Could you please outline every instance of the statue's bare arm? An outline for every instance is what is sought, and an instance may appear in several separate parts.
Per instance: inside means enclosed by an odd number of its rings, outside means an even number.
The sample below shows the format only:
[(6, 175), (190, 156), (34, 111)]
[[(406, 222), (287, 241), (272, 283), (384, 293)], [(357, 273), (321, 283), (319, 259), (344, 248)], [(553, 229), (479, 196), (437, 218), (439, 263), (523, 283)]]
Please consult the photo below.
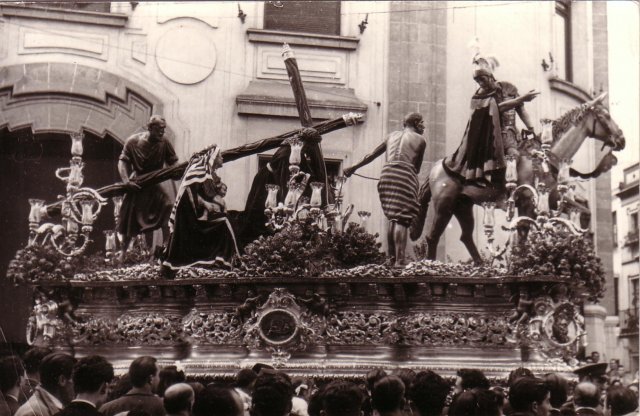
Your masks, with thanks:
[(387, 145), (386, 141), (384, 141), (369, 154), (364, 157), (364, 158), (354, 165), (348, 168), (344, 169), (343, 173), (347, 177), (351, 176), (357, 170), (361, 167), (367, 165), (385, 152)]

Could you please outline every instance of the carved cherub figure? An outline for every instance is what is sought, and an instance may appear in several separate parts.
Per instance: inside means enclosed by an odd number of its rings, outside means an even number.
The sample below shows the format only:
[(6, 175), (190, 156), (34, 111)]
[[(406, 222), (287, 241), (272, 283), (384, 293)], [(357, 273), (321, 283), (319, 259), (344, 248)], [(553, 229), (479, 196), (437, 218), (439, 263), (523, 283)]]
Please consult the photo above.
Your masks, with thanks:
[(262, 301), (263, 295), (256, 295), (253, 290), (248, 290), (247, 294), (247, 298), (243, 304), (236, 308), (236, 314), (243, 322), (247, 318), (251, 316), (252, 312), (257, 308)]
[(306, 306), (311, 312), (319, 315), (326, 316), (329, 314), (330, 309), (327, 300), (322, 297), (318, 294), (307, 290), (306, 295), (311, 297), (306, 299), (302, 298), (298, 298), (299, 302)]
[(518, 299), (518, 303), (516, 309), (513, 314), (509, 318), (509, 323), (516, 322), (516, 327), (523, 323), (529, 318), (531, 309), (534, 301), (530, 299), (530, 295), (526, 287), (521, 287), (519, 292)]

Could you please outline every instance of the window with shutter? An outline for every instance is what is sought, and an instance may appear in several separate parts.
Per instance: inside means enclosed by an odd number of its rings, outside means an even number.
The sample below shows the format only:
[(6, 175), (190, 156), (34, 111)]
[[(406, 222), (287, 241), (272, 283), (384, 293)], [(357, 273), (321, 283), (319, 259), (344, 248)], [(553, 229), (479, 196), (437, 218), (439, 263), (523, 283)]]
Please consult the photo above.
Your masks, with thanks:
[(264, 29), (330, 35), (340, 35), (340, 1), (266, 1), (264, 4)]

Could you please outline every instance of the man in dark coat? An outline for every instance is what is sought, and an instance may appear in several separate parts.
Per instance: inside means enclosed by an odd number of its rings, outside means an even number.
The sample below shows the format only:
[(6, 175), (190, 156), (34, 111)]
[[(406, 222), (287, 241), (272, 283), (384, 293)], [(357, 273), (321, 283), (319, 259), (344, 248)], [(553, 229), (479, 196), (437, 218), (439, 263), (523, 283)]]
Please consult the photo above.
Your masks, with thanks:
[(122, 204), (119, 217), (118, 231), (123, 235), (123, 242), (122, 259), (131, 239), (141, 233), (147, 233), (148, 244), (151, 237), (151, 232), (157, 229), (163, 229), (163, 239), (168, 239), (168, 231), (167, 224), (173, 203), (172, 198), (161, 184), (158, 184), (141, 189), (138, 185), (130, 181), (135, 177), (173, 165), (178, 161), (174, 148), (164, 136), (166, 122), (161, 116), (155, 115), (150, 118), (147, 126), (148, 132), (135, 134), (127, 139), (119, 159), (118, 170), (122, 181), (128, 189)]
[(96, 408), (101, 406), (106, 400), (109, 389), (109, 385), (114, 375), (113, 366), (102, 356), (93, 355), (81, 358), (75, 365), (72, 378), (76, 394), (76, 398), (55, 416), (103, 416)]
[(70, 355), (59, 352), (55, 352), (46, 356), (42, 361), (39, 368), (41, 383), (36, 387), (31, 397), (18, 410), (15, 414), (17, 416), (52, 416), (64, 408), (74, 398), (74, 391), (72, 379), (73, 370), (76, 360)]
[(128, 374), (133, 387), (124, 395), (116, 399), (106, 403), (99, 408), (100, 412), (106, 416), (112, 416), (125, 411), (131, 411), (136, 410), (148, 412), (151, 416), (165, 416), (166, 414), (162, 399), (155, 395), (154, 391), (157, 387), (159, 380), (159, 371), (156, 365), (156, 359), (149, 356), (145, 356), (135, 359), (130, 365)]
[(0, 359), (0, 416), (10, 416), (14, 415), (20, 406), (19, 399), (21, 380), (24, 372), (22, 364), (20, 360), (17, 356), (9, 356)]

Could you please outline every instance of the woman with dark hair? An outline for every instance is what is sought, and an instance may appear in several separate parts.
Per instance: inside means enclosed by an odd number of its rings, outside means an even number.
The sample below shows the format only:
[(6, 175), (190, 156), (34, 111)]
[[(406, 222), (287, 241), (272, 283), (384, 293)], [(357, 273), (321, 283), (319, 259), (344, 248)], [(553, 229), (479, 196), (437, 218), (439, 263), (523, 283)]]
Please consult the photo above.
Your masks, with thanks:
[(161, 369), (159, 373), (159, 381), (157, 391), (158, 396), (163, 397), (166, 390), (169, 386), (179, 383), (185, 382), (186, 378), (185, 373), (174, 365), (169, 365)]
[(568, 393), (568, 381), (561, 376), (555, 373), (545, 374), (543, 378), (550, 391), (550, 403), (551, 405), (550, 416), (557, 416), (561, 415), (560, 407), (567, 401)]
[(448, 416), (500, 416), (500, 411), (498, 403), (499, 399), (497, 395), (493, 391), (482, 388), (472, 388), (474, 389), (464, 391), (455, 397), (449, 409)]
[(638, 398), (632, 390), (623, 386), (613, 386), (608, 389), (606, 393), (606, 404), (605, 406), (608, 414), (612, 416), (637, 415), (638, 403)]

